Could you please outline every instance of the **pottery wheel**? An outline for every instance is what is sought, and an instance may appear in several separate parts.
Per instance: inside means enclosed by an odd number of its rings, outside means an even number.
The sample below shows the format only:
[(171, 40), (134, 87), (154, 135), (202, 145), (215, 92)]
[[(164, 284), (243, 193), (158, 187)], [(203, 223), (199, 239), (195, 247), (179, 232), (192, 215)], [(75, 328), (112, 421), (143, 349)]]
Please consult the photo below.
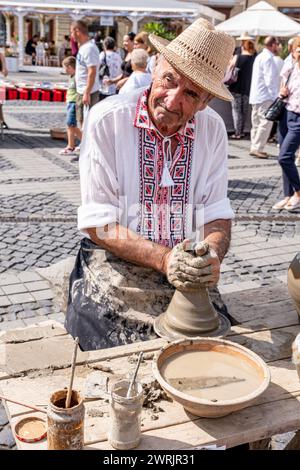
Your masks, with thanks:
[(154, 330), (157, 335), (161, 337), (166, 337), (172, 340), (175, 340), (181, 338), (212, 337), (222, 337), (226, 335), (229, 331), (231, 327), (231, 323), (230, 323), (229, 319), (222, 314), (218, 313), (219, 323), (218, 327), (213, 330), (205, 332), (200, 332), (197, 335), (193, 334), (190, 335), (186, 333), (186, 334), (181, 333), (171, 328), (167, 325), (165, 320), (166, 312), (158, 317), (155, 321), (153, 327), (154, 325)]

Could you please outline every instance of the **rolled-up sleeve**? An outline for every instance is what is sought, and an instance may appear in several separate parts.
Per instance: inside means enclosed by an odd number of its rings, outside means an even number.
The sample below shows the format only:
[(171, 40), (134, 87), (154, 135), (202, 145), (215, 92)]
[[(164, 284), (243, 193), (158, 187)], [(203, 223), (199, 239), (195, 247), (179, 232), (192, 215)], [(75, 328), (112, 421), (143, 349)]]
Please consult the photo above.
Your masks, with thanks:
[(96, 106), (90, 112), (84, 130), (84, 137), (81, 149), (79, 166), (80, 172), (81, 194), (81, 205), (78, 210), (78, 229), (85, 233), (87, 228), (100, 227), (119, 221), (121, 214), (121, 209), (119, 205), (119, 187), (116, 175), (115, 162), (114, 133), (108, 117), (99, 119)]
[(204, 196), (202, 202), (204, 206), (204, 224), (208, 223), (214, 220), (221, 219), (230, 219), (234, 218), (234, 213), (231, 207), (229, 198), (227, 197), (228, 185), (228, 170), (227, 166), (228, 150), (228, 143), (226, 131), (223, 123), (219, 123), (218, 130), (216, 134), (216, 138), (211, 140), (216, 142), (211, 148), (211, 154), (213, 157), (213, 163), (210, 169), (205, 187)]

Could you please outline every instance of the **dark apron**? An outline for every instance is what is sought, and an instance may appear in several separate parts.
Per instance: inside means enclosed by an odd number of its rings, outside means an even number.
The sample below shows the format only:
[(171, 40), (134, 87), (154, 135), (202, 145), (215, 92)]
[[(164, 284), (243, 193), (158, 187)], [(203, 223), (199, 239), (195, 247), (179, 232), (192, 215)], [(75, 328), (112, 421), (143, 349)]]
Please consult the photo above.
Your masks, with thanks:
[[(78, 337), (81, 349), (85, 351), (106, 348), (154, 338), (156, 337), (152, 327), (153, 319), (165, 311), (171, 299), (175, 289), (168, 283), (165, 276), (151, 269), (137, 266), (116, 257), (98, 246), (85, 237), (81, 244), (70, 279), (68, 304), (65, 325), (66, 330), (74, 337)], [(226, 315), (226, 309), (216, 288), (209, 290), (210, 297), (216, 309)]]

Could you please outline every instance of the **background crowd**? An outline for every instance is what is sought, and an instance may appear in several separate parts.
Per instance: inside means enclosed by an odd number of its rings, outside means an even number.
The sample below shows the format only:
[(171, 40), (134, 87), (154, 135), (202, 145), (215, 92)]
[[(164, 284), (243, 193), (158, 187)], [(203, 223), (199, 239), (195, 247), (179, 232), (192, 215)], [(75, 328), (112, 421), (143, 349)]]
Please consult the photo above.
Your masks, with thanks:
[[(256, 40), (246, 32), (236, 39), (240, 41), (229, 64), (224, 80), (233, 96), (232, 107), (232, 115), (235, 133), (230, 138), (238, 140), (246, 137), (246, 125), (251, 106), (250, 155), (256, 158), (269, 158), (264, 148), (269, 140), (277, 142), (280, 147), (279, 156), (279, 163), (282, 169), (284, 198), (273, 206), (274, 210), (293, 210), (300, 207), (300, 182), (297, 168), (300, 164), (300, 37), (291, 38), (288, 42), (288, 54), (284, 61), (281, 57), (282, 45), (277, 37), (271, 36), (264, 38), (262, 50), (258, 53)], [(83, 126), (87, 110), (98, 102), (117, 93), (122, 94), (150, 85), (152, 73), (155, 66), (157, 55), (150, 44), (147, 32), (142, 31), (137, 34), (130, 32), (123, 37), (122, 47), (118, 49), (114, 38), (109, 36), (102, 40), (97, 36), (90, 38), (87, 24), (80, 20), (72, 23), (70, 36), (65, 36), (58, 49), (53, 41), (48, 43), (45, 39), (36, 35), (27, 42), (25, 51), (31, 58), (33, 64), (51, 65), (55, 57), (58, 65), (62, 65), (69, 78), (69, 87), (67, 95), (67, 114), (68, 144), (61, 154), (72, 156), (72, 160), (78, 160)], [(286, 105), (278, 123), (268, 120), (265, 115), (267, 110), (278, 96), (284, 99)], [(0, 69), (3, 75), (8, 75), (4, 56), (0, 55)], [(0, 122), (6, 127), (0, 103)]]

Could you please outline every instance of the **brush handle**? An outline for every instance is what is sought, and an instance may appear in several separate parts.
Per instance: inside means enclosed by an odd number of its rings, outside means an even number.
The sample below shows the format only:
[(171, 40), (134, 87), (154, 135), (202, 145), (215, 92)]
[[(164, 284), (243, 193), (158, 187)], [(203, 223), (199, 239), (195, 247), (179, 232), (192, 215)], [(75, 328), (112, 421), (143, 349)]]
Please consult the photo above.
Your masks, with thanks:
[(143, 352), (140, 352), (136, 368), (132, 379), (129, 386), (127, 393), (126, 398), (130, 398), (131, 396), (132, 391), (136, 378), (139, 367), (143, 356)]
[(77, 351), (79, 340), (79, 339), (77, 336), (75, 339), (75, 345), (73, 353), (72, 362), (72, 366), (70, 382), (66, 399), (66, 402), (65, 407), (68, 408), (70, 407), (72, 392), (73, 382), (75, 370), (76, 363)]
[(14, 403), (18, 405), (24, 406), (24, 407), (32, 409), (39, 412), (46, 413), (47, 413), (47, 411), (43, 409), (37, 407), (33, 405), (26, 404), (3, 396), (0, 396), (0, 399), (6, 401)]

